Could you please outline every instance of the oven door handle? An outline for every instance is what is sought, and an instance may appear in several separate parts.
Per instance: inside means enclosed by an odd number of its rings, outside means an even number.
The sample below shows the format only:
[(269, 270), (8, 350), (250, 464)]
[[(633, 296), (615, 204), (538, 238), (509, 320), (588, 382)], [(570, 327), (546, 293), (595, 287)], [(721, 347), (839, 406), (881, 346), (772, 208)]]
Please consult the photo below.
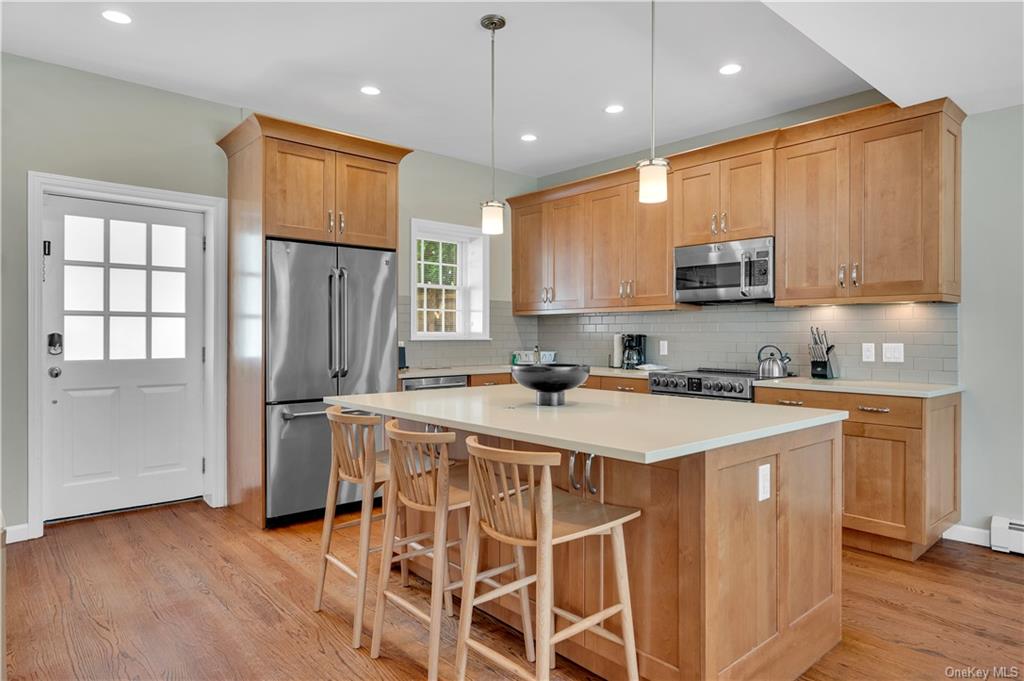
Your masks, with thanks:
[(749, 288), (749, 283), (747, 275), (747, 266), (751, 259), (749, 252), (745, 251), (741, 253), (740, 262), (740, 271), (739, 292), (742, 297), (749, 297), (750, 293)]

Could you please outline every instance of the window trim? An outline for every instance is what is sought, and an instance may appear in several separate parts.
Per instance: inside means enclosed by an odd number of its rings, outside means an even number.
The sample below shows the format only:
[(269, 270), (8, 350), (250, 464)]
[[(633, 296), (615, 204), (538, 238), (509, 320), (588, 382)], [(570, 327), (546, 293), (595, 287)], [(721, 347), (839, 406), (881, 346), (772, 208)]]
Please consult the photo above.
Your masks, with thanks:
[[(490, 263), (489, 240), (479, 228), (412, 217), (410, 223), (409, 264), (410, 324), (410, 341), (490, 341)], [(478, 255), (482, 262), (479, 284), (459, 286), (459, 297), (465, 296), (467, 301), (460, 312), (467, 315), (471, 312), (468, 301), (471, 290), (479, 290), (482, 298), (482, 332), (477, 334), (457, 332), (453, 333), (436, 332), (432, 333), (419, 332), (417, 328), (417, 282), (418, 261), (416, 245), (418, 239), (434, 239), (460, 243), (459, 265), (460, 275), (471, 276), (471, 267), (467, 261), (469, 257), (468, 249), (478, 249)]]

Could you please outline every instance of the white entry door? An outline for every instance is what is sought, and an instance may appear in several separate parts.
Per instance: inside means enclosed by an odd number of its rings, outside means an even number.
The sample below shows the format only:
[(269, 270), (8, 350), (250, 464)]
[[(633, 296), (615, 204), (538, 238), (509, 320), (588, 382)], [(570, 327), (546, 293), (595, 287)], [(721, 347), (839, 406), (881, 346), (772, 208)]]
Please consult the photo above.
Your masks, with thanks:
[(33, 350), (44, 354), (43, 457), (44, 519), (49, 520), (192, 497), (202, 495), (203, 420), (202, 357), (203, 218), (199, 213), (47, 195), (44, 202), (43, 231), (50, 253), (44, 256), (43, 313), (44, 335)]

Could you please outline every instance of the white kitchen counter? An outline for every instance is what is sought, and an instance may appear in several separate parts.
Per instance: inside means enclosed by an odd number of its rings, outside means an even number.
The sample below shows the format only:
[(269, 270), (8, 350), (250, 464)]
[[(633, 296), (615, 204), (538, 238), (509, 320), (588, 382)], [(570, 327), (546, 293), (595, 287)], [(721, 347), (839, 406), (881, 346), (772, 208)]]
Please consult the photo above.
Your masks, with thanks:
[(325, 397), (327, 403), (393, 417), (434, 424), (451, 428), (606, 456), (638, 463), (651, 463), (840, 421), (848, 418), (848, 412), (828, 410), (585, 389), (568, 391), (564, 407), (539, 407), (534, 404), (534, 392), (515, 384), (499, 386)]
[(831, 379), (817, 379), (806, 377), (789, 377), (791, 378), (761, 380), (754, 383), (755, 387), (763, 387), (849, 393), (888, 396), (926, 398), (933, 398), (962, 392), (964, 387), (957, 385), (918, 383), (909, 383), (861, 380)]
[[(399, 373), (399, 379), (413, 378), (471, 375), (501, 373), (511, 373), (512, 364), (499, 365), (460, 366), (441, 368), (410, 368)], [(625, 378), (647, 379), (649, 372), (643, 371), (591, 366), (591, 375)]]

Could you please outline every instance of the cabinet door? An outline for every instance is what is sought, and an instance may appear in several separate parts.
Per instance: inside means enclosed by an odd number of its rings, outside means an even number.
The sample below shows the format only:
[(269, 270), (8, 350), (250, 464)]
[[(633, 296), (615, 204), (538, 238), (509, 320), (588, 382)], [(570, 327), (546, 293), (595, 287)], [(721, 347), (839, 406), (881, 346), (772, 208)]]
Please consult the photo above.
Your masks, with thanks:
[(547, 212), (544, 217), (544, 230), (548, 249), (549, 271), (548, 287), (549, 309), (567, 309), (582, 308), (584, 304), (584, 222), (582, 197), (577, 196), (560, 200), (546, 205)]
[(850, 135), (851, 191), (851, 296), (896, 296), (934, 292), (938, 290), (939, 241), (940, 235), (938, 189), (938, 117), (941, 113), (858, 131)]
[(719, 239), (723, 241), (774, 236), (774, 150), (767, 150), (743, 156), (728, 159), (720, 163), (720, 194)]
[(376, 160), (336, 153), (336, 234), (338, 243), (386, 249), (397, 249), (397, 165)]
[(636, 212), (634, 235), (625, 246), (632, 246), (629, 276), (630, 284), (630, 296), (627, 300), (629, 305), (670, 305), (674, 303), (674, 261), (672, 224), (673, 192), (669, 192), (669, 201), (658, 204), (640, 204), (638, 198), (638, 183), (631, 183), (629, 199)]
[(334, 234), (329, 213), (333, 216), (335, 195), (335, 153), (316, 147), (269, 138), (266, 141), (265, 235), (313, 241), (334, 241)]
[(843, 488), (843, 526), (849, 528), (902, 540), (923, 543), (923, 509), (924, 499), (922, 485), (924, 478), (922, 439), (921, 430), (908, 428), (849, 422), (843, 424), (844, 445)]
[(625, 283), (630, 278), (629, 255), (623, 251), (623, 245), (633, 232), (632, 220), (636, 217), (630, 202), (632, 194), (627, 184), (585, 194), (584, 200), (586, 221), (585, 249), (586, 259), (586, 308), (609, 308), (626, 306)]
[(719, 162), (715, 162), (672, 172), (673, 186), (675, 192), (674, 221), (674, 246), (682, 246), (703, 244), (719, 240), (718, 219), (720, 183), (720, 169)]
[(544, 206), (540, 204), (514, 210), (512, 223), (513, 281), (513, 302), (514, 312), (526, 312), (545, 309), (545, 290), (548, 280), (548, 259), (544, 225)]
[[(849, 230), (849, 137), (844, 135), (810, 142), (776, 150), (776, 296), (777, 300), (832, 299), (847, 295), (850, 286), (848, 258)], [(841, 265), (845, 271), (844, 283), (840, 285), (839, 276)]]

